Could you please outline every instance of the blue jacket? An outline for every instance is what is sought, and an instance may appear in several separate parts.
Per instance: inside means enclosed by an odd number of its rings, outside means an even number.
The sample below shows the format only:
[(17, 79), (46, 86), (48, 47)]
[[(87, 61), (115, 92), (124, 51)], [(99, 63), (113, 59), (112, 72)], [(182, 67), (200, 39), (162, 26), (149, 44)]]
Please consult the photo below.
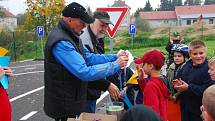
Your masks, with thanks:
[(199, 115), (201, 114), (200, 107), (202, 104), (202, 98), (204, 90), (214, 82), (210, 79), (209, 73), (208, 75), (208, 62), (206, 59), (205, 62), (199, 65), (193, 66), (193, 64), (192, 60), (188, 60), (185, 65), (180, 69), (176, 78), (180, 78), (188, 84), (188, 90), (184, 92), (183, 91), (179, 97), (179, 99), (181, 103), (182, 109), (184, 106), (187, 107), (188, 111), (194, 114)]
[(54, 47), (52, 51), (53, 55), (54, 55), (58, 62), (65, 66), (70, 72), (78, 77), (83, 81), (93, 81), (110, 76), (114, 74), (119, 70), (120, 70), (120, 66), (116, 61), (116, 54), (96, 54), (90, 53), (85, 47), (84, 49), (84, 53), (86, 57), (86, 60), (77, 52), (72, 44), (67, 41), (59, 41)]

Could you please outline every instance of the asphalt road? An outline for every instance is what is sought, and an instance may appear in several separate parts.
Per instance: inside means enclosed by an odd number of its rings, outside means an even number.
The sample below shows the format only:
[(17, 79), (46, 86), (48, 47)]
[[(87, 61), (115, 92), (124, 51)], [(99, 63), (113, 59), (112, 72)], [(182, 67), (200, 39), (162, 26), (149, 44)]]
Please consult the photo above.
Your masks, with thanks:
[[(12, 121), (18, 121), (22, 120), (27, 121), (52, 121), (54, 120), (45, 115), (44, 111), (43, 110), (43, 105), (44, 85), (44, 80), (43, 75), (44, 77), (44, 72), (43, 61), (27, 61), (25, 62), (21, 62), (13, 63), (9, 66), (12, 68), (14, 75), (15, 75), (13, 80), (11, 80), (9, 88), (7, 91), (9, 96), (12, 107)], [(103, 95), (101, 99), (99, 99), (99, 103), (97, 105), (97, 112), (100, 113), (105, 113), (105, 104), (108, 100), (107, 95), (109, 94), (107, 93), (103, 93)]]

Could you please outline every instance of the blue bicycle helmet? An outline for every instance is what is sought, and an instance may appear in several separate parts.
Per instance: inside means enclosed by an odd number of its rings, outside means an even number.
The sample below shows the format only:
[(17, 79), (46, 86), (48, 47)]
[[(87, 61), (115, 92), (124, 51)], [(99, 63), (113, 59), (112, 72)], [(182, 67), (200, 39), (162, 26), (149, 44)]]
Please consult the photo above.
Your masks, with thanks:
[(171, 50), (174, 52), (175, 51), (183, 53), (184, 55), (188, 57), (189, 53), (188, 52), (188, 46), (184, 44), (174, 44)]

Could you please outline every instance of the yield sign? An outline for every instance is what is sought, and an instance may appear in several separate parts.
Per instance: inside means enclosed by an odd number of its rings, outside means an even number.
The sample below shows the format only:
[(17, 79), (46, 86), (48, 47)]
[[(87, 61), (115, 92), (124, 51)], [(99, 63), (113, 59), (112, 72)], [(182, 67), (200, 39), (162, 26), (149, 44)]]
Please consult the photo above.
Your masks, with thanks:
[(113, 38), (120, 25), (126, 14), (128, 10), (128, 8), (118, 7), (112, 7), (108, 8), (97, 8), (97, 11), (103, 11), (108, 12), (109, 16), (110, 14), (110, 19), (113, 24), (114, 24), (112, 27), (110, 24), (107, 30), (108, 34), (110, 38)]

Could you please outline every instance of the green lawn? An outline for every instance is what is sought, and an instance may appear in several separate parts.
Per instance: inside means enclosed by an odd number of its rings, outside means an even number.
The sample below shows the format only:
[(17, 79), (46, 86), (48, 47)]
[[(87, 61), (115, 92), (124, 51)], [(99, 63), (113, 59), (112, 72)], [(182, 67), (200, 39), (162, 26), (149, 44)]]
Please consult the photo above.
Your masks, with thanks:
[[(150, 49), (155, 48), (153, 49), (158, 49), (165, 53), (166, 55), (167, 53), (165, 49), (165, 46), (161, 46), (159, 47), (155, 47), (143, 48), (130, 50), (128, 51), (132, 51), (131, 52), (134, 57), (142, 56), (144, 52)], [(215, 41), (206, 41), (206, 44), (208, 48), (208, 58), (212, 58), (210, 57), (215, 56)]]

